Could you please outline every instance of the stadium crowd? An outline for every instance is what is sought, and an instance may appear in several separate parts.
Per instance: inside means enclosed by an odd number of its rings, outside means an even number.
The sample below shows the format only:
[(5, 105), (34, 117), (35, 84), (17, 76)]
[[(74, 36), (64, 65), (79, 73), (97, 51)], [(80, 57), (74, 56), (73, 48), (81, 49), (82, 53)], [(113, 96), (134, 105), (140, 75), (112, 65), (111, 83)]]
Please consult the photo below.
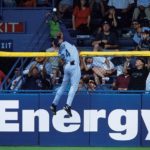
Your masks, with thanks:
[[(50, 28), (51, 47), (46, 50), (48, 52), (58, 51), (58, 38), (63, 40), (64, 37), (59, 25), (59, 21), (68, 17), (70, 20), (73, 36), (86, 35), (93, 36), (91, 44), (92, 51), (118, 51), (122, 49), (118, 41), (119, 36), (130, 38), (134, 44), (134, 49), (142, 51), (143, 50), (150, 50), (150, 0), (88, 0), (90, 1), (84, 0), (57, 0), (56, 2), (57, 10), (51, 19), (46, 21)], [(149, 71), (150, 67), (150, 62), (149, 58), (135, 57), (104, 57), (101, 56), (97, 57), (80, 57), (80, 65), (82, 73), (82, 76), (80, 81), (78, 90), (81, 91), (112, 90), (145, 90), (150, 91), (150, 75)], [(30, 62), (24, 70), (22, 74), (19, 69), (17, 72), (17, 76), (15, 80), (13, 80), (10, 89), (37, 90), (46, 90), (57, 89), (58, 85), (62, 82), (63, 70), (64, 62), (57, 57), (53, 57), (51, 58), (36, 58)], [(3, 0), (3, 7), (25, 7), (50, 6), (52, 2), (48, 0)], [(100, 20), (95, 27), (93, 24), (94, 19), (101, 19)], [(0, 72), (0, 84), (4, 77), (4, 73)], [(127, 29), (127, 32), (123, 33), (123, 29)]]

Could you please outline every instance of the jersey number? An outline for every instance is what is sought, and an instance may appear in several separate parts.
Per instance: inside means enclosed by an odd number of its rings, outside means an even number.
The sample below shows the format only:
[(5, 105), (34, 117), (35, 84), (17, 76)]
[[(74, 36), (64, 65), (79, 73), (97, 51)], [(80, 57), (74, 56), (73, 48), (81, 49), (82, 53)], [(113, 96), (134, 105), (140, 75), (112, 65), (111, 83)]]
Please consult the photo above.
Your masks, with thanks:
[(61, 58), (64, 60), (66, 60), (69, 56), (70, 58), (70, 54), (67, 49), (64, 51), (65, 52), (61, 54)]
[(70, 54), (66, 48), (66, 57), (69, 57), (70, 55)]

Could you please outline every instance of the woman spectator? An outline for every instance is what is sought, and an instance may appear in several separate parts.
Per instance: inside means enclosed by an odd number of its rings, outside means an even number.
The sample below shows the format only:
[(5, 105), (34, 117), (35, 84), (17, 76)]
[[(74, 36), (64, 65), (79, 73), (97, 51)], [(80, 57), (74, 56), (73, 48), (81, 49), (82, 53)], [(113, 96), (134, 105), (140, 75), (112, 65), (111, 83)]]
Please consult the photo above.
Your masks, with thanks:
[(107, 20), (111, 26), (111, 30), (115, 29), (116, 28), (117, 28), (118, 23), (115, 9), (113, 8), (115, 7), (110, 7), (107, 13), (106, 14), (104, 21), (105, 20)]
[(91, 11), (88, 5), (88, 4), (87, 0), (79, 0), (79, 1), (78, 5), (74, 8), (72, 17), (72, 21), (73, 29), (77, 31), (82, 34), (89, 34), (90, 25), (91, 17)]
[(132, 15), (132, 11), (134, 4), (134, 0), (109, 0), (108, 2), (108, 6), (110, 7), (114, 7), (116, 11), (116, 13), (118, 20), (118, 24), (119, 28), (125, 27), (129, 27), (131, 23)]

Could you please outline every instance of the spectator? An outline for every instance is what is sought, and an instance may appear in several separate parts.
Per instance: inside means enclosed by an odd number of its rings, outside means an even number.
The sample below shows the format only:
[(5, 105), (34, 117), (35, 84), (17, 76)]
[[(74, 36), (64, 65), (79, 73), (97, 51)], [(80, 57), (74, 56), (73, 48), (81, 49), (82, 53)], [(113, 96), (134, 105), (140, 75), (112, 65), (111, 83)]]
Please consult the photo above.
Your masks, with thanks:
[(126, 67), (131, 69), (134, 68), (135, 68), (136, 59), (138, 58), (134, 57), (126, 57), (126, 60), (125, 60), (123, 68), (126, 66)]
[(84, 79), (80, 79), (79, 86), (78, 87), (78, 91), (86, 91), (87, 89), (83, 80)]
[(92, 16), (95, 17), (104, 17), (105, 11), (105, 9), (104, 5), (103, 0), (90, 0), (89, 2), (92, 12)]
[(48, 23), (50, 34), (50, 38), (56, 38), (57, 34), (61, 31), (60, 25), (58, 17), (56, 13), (54, 13), (52, 17), (52, 18), (46, 20), (47, 25)]
[(73, 0), (60, 0), (60, 1), (58, 5), (59, 17), (62, 18), (67, 11), (68, 9), (73, 8)]
[(108, 6), (113, 7), (115, 8), (118, 21), (118, 25), (120, 28), (123, 27), (128, 27), (131, 23), (132, 16), (132, 12), (131, 7), (132, 9), (132, 4), (134, 4), (134, 0), (109, 0), (108, 2)]
[(21, 0), (20, 5), (20, 6), (25, 7), (36, 7), (37, 3), (36, 4), (36, 0)]
[(116, 14), (116, 9), (115, 11), (114, 7), (110, 7), (107, 13), (106, 12), (105, 20), (107, 20), (111, 26), (112, 30), (117, 28), (118, 24), (118, 22)]
[(35, 65), (39, 70), (40, 72), (43, 68), (43, 66), (44, 66), (46, 70), (46, 74), (51, 75), (52, 71), (52, 67), (50, 62), (48, 62), (48, 59), (44, 57), (37, 57), (37, 59), (36, 57), (34, 61), (33, 61), (27, 66), (23, 72), (23, 74), (28, 74), (31, 67), (31, 66)]
[(131, 19), (135, 20), (139, 19), (139, 15), (140, 16), (142, 12), (145, 13), (147, 19), (150, 21), (150, 0), (137, 0), (137, 7), (134, 9), (133, 18)]
[(139, 45), (142, 38), (140, 37), (142, 37), (142, 33), (147, 30), (148, 31), (150, 31), (150, 28), (148, 27), (142, 27), (140, 22), (138, 20), (134, 20), (133, 23), (133, 27), (135, 31), (133, 38), (133, 40), (135, 43), (137, 47)]
[[(30, 62), (23, 72), (24, 77), (28, 77), (26, 76), (28, 75), (30, 70), (32, 67), (33, 66), (37, 67), (38, 68), (38, 72), (42, 72), (43, 68), (44, 70), (47, 78), (49, 76), (50, 78), (48, 79), (51, 79), (52, 69), (51, 63), (49, 62), (48, 62), (47, 58), (43, 57), (38, 57), (36, 58), (35, 59), (35, 60)], [(17, 74), (16, 77), (12, 82), (10, 89), (13, 90), (15, 89), (16, 90), (20, 89), (22, 84), (22, 73), (21, 75), (20, 70), (17, 70)]]
[(94, 57), (92, 58), (88, 57), (84, 59), (86, 60), (82, 62), (84, 67), (84, 74), (90, 76), (92, 76), (93, 80), (95, 80), (96, 84), (98, 85), (103, 82), (104, 85), (106, 79), (107, 82), (109, 79), (108, 77), (112, 74), (113, 74), (114, 70), (114, 66), (112, 62), (106, 58), (104, 57)]
[(21, 89), (26, 90), (48, 90), (52, 88), (52, 86), (51, 81), (49, 75), (48, 78), (46, 77), (47, 75), (43, 68), (42, 72), (40, 72), (38, 68), (34, 65), (32, 66), (31, 67), (28, 74), (26, 75), (24, 75), (22, 84)]
[(102, 32), (101, 32), (96, 36), (96, 40), (91, 44), (94, 46), (94, 51), (109, 49), (114, 49), (118, 48), (117, 42), (117, 38), (115, 32), (114, 34), (111, 30), (110, 31), (111, 27), (108, 21), (104, 21), (103, 25), (102, 26)]
[(88, 91), (95, 91), (96, 89), (96, 82), (95, 84), (94, 80), (89, 80), (88, 85)]
[(22, 81), (21, 71), (18, 69), (20, 68), (16, 68), (14, 73), (15, 77), (14, 81), (13, 79), (10, 87), (11, 90), (17, 90), (21, 87)]
[(119, 75), (116, 79), (116, 80), (113, 84), (113, 88), (117, 90), (128, 90), (128, 88), (130, 80), (130, 76), (127, 69), (124, 69), (123, 74)]
[(128, 69), (130, 77), (131, 77), (130, 80), (128, 89), (131, 90), (145, 90), (146, 86), (146, 80), (149, 72), (147, 68), (145, 66), (145, 60), (142, 58), (137, 58), (135, 65), (135, 68), (130, 69), (132, 68), (130, 68)]
[(105, 80), (108, 81), (109, 81), (109, 77), (115, 72), (114, 64), (110, 61), (110, 58), (102, 57), (94, 57), (93, 60), (93, 70), (95, 74), (95, 80), (98, 85), (100, 82), (98, 78), (96, 77), (101, 77), (103, 84), (105, 84)]
[(91, 15), (91, 11), (88, 5), (88, 4), (87, 0), (79, 0), (79, 2), (77, 6), (76, 5), (73, 11), (72, 20), (73, 29), (80, 33), (81, 34), (89, 34), (90, 28)]
[(15, 7), (16, 5), (16, 1), (14, 0), (3, 0), (3, 6), (6, 7)]
[(80, 67), (83, 75), (87, 74), (86, 75), (88, 74), (88, 75), (92, 76), (93, 74), (93, 69), (92, 71), (93, 65), (93, 58), (91, 57), (82, 58), (84, 57), (80, 58)]
[(141, 39), (138, 45), (138, 49), (143, 50), (150, 50), (150, 31), (146, 30), (145, 31), (141, 33)]
[(4, 80), (6, 76), (4, 72), (1, 70), (0, 71), (0, 85), (1, 85), (3, 80)]

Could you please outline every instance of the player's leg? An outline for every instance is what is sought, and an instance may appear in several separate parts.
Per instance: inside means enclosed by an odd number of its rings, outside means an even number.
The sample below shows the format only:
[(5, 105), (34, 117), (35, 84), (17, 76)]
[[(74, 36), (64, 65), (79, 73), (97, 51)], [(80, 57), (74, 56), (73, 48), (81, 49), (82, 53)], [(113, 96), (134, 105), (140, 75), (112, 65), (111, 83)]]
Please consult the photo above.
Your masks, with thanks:
[(68, 96), (67, 100), (66, 105), (64, 108), (69, 115), (70, 116), (72, 116), (71, 111), (71, 107), (76, 91), (77, 91), (81, 76), (80, 68), (76, 68), (75, 70), (72, 70), (71, 75), (71, 85)]
[(69, 79), (69, 75), (67, 71), (66, 70), (65, 68), (64, 72), (64, 76), (63, 81), (60, 87), (56, 93), (55, 97), (50, 108), (54, 115), (56, 114), (56, 108), (58, 104), (61, 97), (65, 90), (67, 85), (68, 85)]

